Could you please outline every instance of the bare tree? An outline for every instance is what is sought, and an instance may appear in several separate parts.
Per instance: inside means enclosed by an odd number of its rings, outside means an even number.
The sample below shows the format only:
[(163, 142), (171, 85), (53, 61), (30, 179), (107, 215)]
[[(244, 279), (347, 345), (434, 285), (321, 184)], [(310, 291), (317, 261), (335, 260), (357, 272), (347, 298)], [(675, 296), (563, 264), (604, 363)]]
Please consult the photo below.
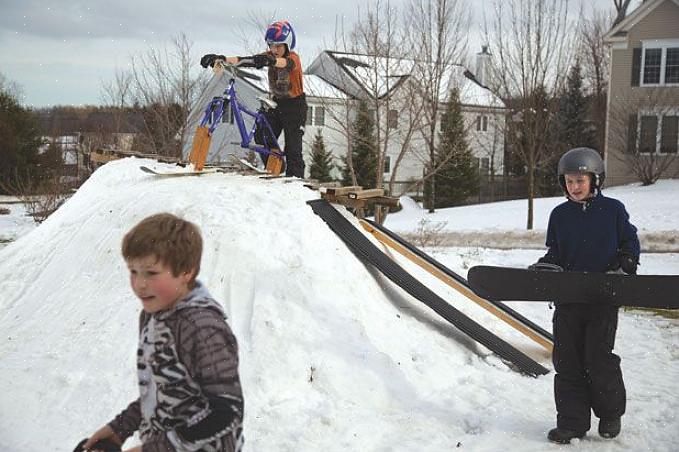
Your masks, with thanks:
[(602, 152), (604, 148), (605, 138), (605, 127), (607, 107), (607, 95), (610, 66), (610, 54), (606, 45), (603, 40), (604, 34), (608, 31), (608, 27), (611, 22), (611, 15), (595, 8), (588, 16), (582, 18), (580, 35), (581, 43), (579, 51), (579, 60), (582, 66), (584, 86), (590, 96), (590, 109), (592, 121), (597, 125), (597, 129), (595, 138), (598, 150)]
[(145, 137), (149, 150), (162, 155), (178, 156), (187, 137), (186, 122), (187, 117), (206, 82), (208, 74), (204, 71), (193, 71), (197, 59), (192, 52), (192, 43), (183, 32), (173, 39), (172, 46), (160, 48), (152, 47), (145, 53), (132, 57), (131, 68), (131, 75), (134, 91), (134, 101), (143, 107), (146, 130)]
[(115, 135), (123, 132), (126, 120), (131, 111), (134, 85), (132, 72), (117, 68), (115, 72), (113, 80), (103, 82), (100, 96), (102, 105), (107, 106), (106, 110), (110, 113), (112, 121), (109, 127), (105, 130), (101, 128), (95, 131), (90, 130), (84, 138), (81, 147), (85, 153), (89, 153), (98, 148), (115, 145), (116, 144)]
[(436, 156), (437, 126), (440, 118), (442, 102), (447, 96), (450, 89), (451, 66), (456, 63), (462, 63), (467, 50), (467, 36), (464, 31), (468, 30), (471, 19), (470, 11), (463, 0), (411, 0), (406, 16), (406, 35), (409, 39), (409, 45), (412, 58), (417, 61), (412, 75), (416, 81), (413, 85), (417, 90), (423, 102), (422, 114), (424, 123), (421, 132), (428, 154), (425, 177), (430, 185), (430, 198), (427, 202), (430, 212), (434, 211), (436, 194), (435, 187)]
[(625, 99), (619, 98), (612, 104), (609, 116), (609, 141), (608, 156), (624, 164), (637, 178), (644, 185), (651, 185), (673, 168), (679, 160), (677, 145), (677, 131), (679, 124), (676, 114), (676, 104), (672, 102), (674, 98), (667, 88), (656, 88)]
[(275, 8), (272, 14), (271, 11), (259, 11), (251, 10), (247, 11), (247, 18), (243, 21), (239, 21), (238, 25), (233, 30), (234, 40), (241, 43), (240, 47), (247, 53), (252, 54), (261, 53), (265, 46), (264, 37), (267, 26), (275, 21), (278, 13)]
[(625, 18), (627, 13), (627, 10), (632, 0), (613, 0), (614, 5), (616, 12), (616, 16), (613, 22), (612, 26), (615, 26)]
[[(494, 201), (496, 194), (496, 181), (495, 177), (498, 170), (496, 163), (498, 157), (504, 150), (504, 144), (505, 122), (503, 116), (497, 113), (493, 113), (489, 108), (488, 115), (490, 124), (488, 126), (491, 133), (479, 137), (477, 149), (482, 158), (487, 158), (489, 163), (488, 176), (487, 182), (488, 188), (489, 201)], [(479, 200), (481, 201), (482, 192), (480, 188), (479, 193)]]
[(491, 23), (484, 23), (484, 32), (486, 40), (494, 50), (495, 57), (490, 63), (491, 79), (494, 90), (504, 98), (510, 100), (514, 110), (506, 136), (508, 143), (524, 163), (527, 173), (528, 204), (527, 229), (533, 229), (533, 201), (535, 194), (535, 171), (551, 158), (550, 151), (549, 134), (558, 104), (554, 100), (562, 88), (570, 61), (574, 27), (568, 21), (568, 0), (556, 0), (548, 2), (540, 0), (495, 0)]

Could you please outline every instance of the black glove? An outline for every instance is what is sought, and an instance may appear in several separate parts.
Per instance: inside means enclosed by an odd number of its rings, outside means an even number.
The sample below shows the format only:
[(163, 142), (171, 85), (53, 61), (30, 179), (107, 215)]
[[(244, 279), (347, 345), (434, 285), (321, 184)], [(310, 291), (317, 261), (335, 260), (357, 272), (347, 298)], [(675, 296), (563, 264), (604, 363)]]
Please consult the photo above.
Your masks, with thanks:
[(623, 272), (629, 275), (637, 275), (637, 268), (639, 264), (638, 257), (631, 253), (627, 251), (618, 251), (618, 259), (619, 265)]
[[(117, 452), (122, 451), (120, 447), (111, 441), (107, 439), (102, 439), (97, 442), (92, 446), (91, 450), (98, 450), (106, 452)], [(74, 452), (80, 452), (84, 451), (83, 447), (89, 438), (85, 438), (78, 444), (74, 450)]]
[(265, 66), (273, 66), (276, 62), (276, 58), (269, 54), (257, 54), (252, 57), (255, 68), (259, 69)]
[(211, 54), (207, 54), (202, 57), (200, 61), (200, 65), (205, 68), (210, 67), (214, 67), (215, 62), (218, 60), (224, 60), (227, 58), (223, 55)]

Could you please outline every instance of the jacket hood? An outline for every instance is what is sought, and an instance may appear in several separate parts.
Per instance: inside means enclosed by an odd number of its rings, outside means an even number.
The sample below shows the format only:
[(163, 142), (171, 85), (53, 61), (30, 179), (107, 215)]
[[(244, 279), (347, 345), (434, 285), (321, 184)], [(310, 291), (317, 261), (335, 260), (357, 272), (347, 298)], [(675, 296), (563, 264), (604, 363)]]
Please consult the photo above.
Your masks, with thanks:
[(156, 313), (156, 317), (159, 319), (164, 319), (172, 315), (176, 312), (186, 309), (198, 307), (203, 308), (208, 308), (216, 310), (226, 319), (226, 316), (221, 305), (215, 300), (204, 285), (200, 281), (196, 280), (194, 288), (172, 308), (168, 310)]

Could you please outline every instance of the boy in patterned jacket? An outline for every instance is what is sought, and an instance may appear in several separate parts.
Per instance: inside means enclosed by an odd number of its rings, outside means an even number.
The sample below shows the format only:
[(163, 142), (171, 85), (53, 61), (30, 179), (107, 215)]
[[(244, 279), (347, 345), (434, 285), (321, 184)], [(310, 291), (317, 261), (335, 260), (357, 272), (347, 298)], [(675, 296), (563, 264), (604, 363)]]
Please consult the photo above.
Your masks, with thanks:
[(240, 451), (242, 446), (243, 398), (239, 379), (237, 342), (226, 321), (222, 308), (196, 278), (199, 271), (202, 252), (202, 238), (196, 225), (168, 213), (160, 213), (144, 219), (125, 235), (122, 246), (122, 253), (129, 269), (131, 288), (142, 304), (137, 362), (140, 396), (110, 422), (92, 435), (83, 446), (83, 450), (97, 450), (95, 444), (109, 441), (121, 446), (137, 429), (143, 444), (127, 452), (193, 451), (222, 452)]

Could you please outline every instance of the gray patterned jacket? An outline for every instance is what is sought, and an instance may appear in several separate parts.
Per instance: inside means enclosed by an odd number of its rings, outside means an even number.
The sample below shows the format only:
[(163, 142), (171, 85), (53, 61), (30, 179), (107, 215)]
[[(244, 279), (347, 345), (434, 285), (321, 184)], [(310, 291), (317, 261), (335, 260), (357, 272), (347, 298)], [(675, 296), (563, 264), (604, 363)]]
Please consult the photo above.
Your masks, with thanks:
[(200, 451), (211, 452), (225, 452), (240, 451), (242, 446), (243, 399), (238, 372), (238, 353), (236, 340), (225, 320), (223, 310), (201, 283), (197, 282), (196, 287), (170, 310), (149, 314), (142, 311), (140, 319), (140, 336), (137, 360), (140, 398), (133, 402), (109, 424), (121, 440), (125, 440), (139, 429), (144, 452)]

